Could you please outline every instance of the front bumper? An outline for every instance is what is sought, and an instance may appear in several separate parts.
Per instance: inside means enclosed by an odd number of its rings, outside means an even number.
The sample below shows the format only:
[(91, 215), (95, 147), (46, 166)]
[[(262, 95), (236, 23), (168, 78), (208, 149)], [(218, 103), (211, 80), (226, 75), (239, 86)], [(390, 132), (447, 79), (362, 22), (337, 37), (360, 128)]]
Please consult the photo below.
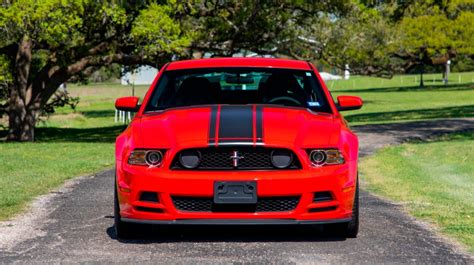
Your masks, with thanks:
[[(317, 224), (349, 221), (351, 217), (357, 172), (356, 164), (349, 162), (343, 165), (299, 170), (243, 171), (185, 171), (167, 170), (163, 168), (152, 168), (123, 164), (117, 168), (117, 178), (118, 196), (120, 207), (120, 214), (123, 221), (130, 222), (162, 224), (196, 224), (200, 225), (235, 224)], [(209, 198), (213, 196), (214, 181), (256, 181), (258, 186), (257, 193), (258, 197), (298, 196), (300, 199), (295, 209), (289, 211), (273, 212), (200, 212), (178, 210), (173, 203), (172, 196), (204, 197)], [(331, 192), (333, 199), (329, 201), (319, 202), (313, 202), (314, 192)], [(140, 201), (141, 192), (157, 192), (159, 202)]]
[(164, 225), (310, 225), (325, 224), (336, 223), (349, 222), (352, 218), (333, 219), (327, 220), (303, 220), (281, 219), (195, 219), (173, 220), (147, 220), (141, 219), (121, 218), (121, 221), (126, 222), (141, 224)]

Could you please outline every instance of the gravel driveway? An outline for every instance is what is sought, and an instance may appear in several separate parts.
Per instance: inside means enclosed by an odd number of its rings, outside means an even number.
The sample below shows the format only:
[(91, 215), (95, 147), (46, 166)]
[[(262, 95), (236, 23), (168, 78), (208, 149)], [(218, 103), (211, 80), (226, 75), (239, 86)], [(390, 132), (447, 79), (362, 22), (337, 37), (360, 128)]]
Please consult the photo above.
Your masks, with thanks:
[[(131, 241), (117, 241), (113, 231), (113, 171), (109, 170), (90, 177), (83, 177), (67, 182), (64, 187), (35, 201), (29, 212), (11, 221), (0, 223), (0, 263), (101, 262), (154, 263), (229, 263), (233, 262), (284, 263), (315, 263), (324, 264), (359, 263), (474, 264), (474, 260), (453, 244), (437, 236), (425, 225), (404, 214), (399, 205), (380, 199), (366, 192), (361, 192), (361, 227), (358, 239), (349, 239), (334, 237), (315, 227), (270, 226), (206, 227), (154, 227), (149, 236), (141, 240)], [(355, 131), (359, 134), (361, 143), (361, 155), (372, 154), (376, 149), (389, 144), (397, 144), (409, 138), (425, 138), (437, 133), (443, 133), (462, 130), (474, 130), (474, 119), (453, 119), (453, 120), (418, 122), (384, 125), (373, 125), (354, 127)]]

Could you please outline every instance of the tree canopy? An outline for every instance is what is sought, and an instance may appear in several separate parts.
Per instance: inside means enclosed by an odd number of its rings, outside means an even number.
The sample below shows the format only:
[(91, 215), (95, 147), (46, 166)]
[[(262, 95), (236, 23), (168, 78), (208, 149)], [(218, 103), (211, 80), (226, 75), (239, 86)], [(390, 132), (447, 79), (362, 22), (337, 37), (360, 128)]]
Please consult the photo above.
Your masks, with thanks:
[(229, 56), (242, 51), (249, 51), (264, 55), (270, 55), (308, 60), (318, 60), (339, 68), (349, 64), (353, 73), (390, 76), (396, 71), (405, 70), (424, 61), (434, 63), (436, 58), (449, 58), (460, 53), (473, 55), (473, 0), (441, 1), (437, 0), (421, 1), (394, 1), (324, 0), (316, 1), (294, 0), (257, 1), (249, 0), (203, 0), (181, 1), (177, 0), (107, 1), (83, 0), (4, 0), (0, 6), (0, 112), (7, 113), (9, 118), (8, 140), (29, 141), (34, 140), (34, 129), (38, 116), (51, 99), (60, 84), (74, 77), (86, 77), (99, 68), (113, 64), (128, 66), (139, 65), (149, 65), (160, 68), (164, 63), (177, 59), (198, 58), (206, 54), (214, 56)]
[(470, 56), (474, 56), (474, 1), (470, 0), (442, 1), (434, 0), (427, 1), (415, 1), (410, 3), (396, 4), (389, 15), (393, 22), (396, 33), (399, 37), (398, 42), (393, 47), (390, 54), (404, 60), (404, 69), (407, 70), (421, 63), (429, 65), (443, 65), (458, 54), (462, 54)]

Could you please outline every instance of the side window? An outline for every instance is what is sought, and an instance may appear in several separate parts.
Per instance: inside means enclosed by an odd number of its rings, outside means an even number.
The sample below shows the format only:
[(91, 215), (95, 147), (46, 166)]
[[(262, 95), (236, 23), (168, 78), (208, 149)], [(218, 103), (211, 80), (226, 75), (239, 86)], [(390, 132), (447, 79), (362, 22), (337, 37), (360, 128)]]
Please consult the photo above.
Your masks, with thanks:
[(309, 107), (315, 107), (328, 110), (328, 106), (317, 78), (311, 73), (306, 73), (306, 77), (304, 78), (306, 89), (307, 87), (308, 94), (310, 95), (311, 101), (307, 103)]
[[(163, 102), (159, 102), (159, 99), (163, 99), (168, 97), (164, 94), (167, 92), (169, 92), (169, 89), (166, 89), (169, 83), (169, 77), (166, 75), (162, 75), (161, 79), (158, 86), (155, 89), (152, 96), (151, 101), (151, 106), (155, 108), (156, 108)], [(149, 109), (147, 106), (147, 110)]]

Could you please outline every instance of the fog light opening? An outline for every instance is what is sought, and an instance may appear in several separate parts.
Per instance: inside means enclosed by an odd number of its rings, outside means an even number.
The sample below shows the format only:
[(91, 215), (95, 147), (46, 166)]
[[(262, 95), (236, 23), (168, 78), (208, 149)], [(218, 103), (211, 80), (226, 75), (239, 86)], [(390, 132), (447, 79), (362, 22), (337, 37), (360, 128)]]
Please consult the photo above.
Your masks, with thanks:
[(273, 150), (271, 154), (271, 162), (274, 167), (281, 169), (289, 167), (293, 161), (293, 156), (291, 152), (284, 150)]
[(182, 152), (181, 152), (179, 156), (179, 161), (182, 166), (188, 169), (193, 169), (199, 166), (199, 165), (201, 161), (201, 155), (199, 151), (195, 150), (186, 150)]

